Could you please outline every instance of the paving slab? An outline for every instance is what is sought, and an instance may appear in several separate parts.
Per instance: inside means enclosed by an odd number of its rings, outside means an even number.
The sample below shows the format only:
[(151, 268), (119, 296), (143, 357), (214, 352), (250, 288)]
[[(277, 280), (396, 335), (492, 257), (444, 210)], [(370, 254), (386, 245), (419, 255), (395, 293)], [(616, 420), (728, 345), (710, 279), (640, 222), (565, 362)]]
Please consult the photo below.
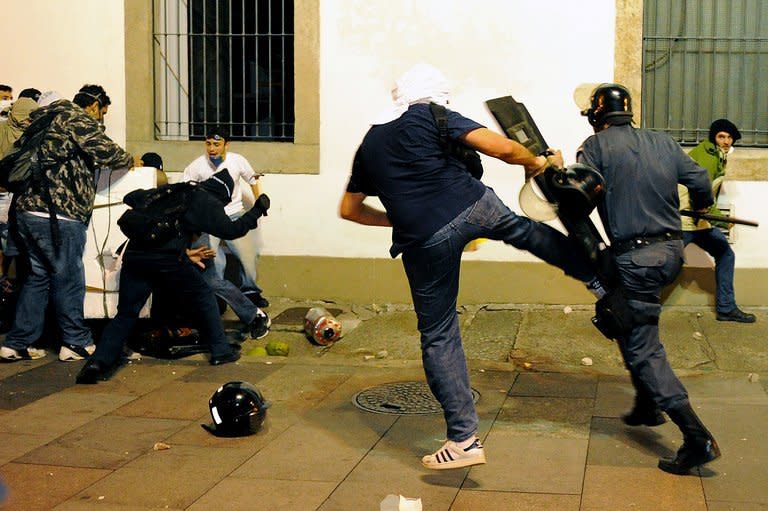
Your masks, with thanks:
[(543, 511), (576, 511), (580, 510), (581, 495), (542, 494), (504, 491), (471, 490), (461, 489), (449, 511), (503, 510), (508, 511), (528, 511), (532, 510)]
[(274, 479), (248, 479), (226, 478), (218, 484), (192, 505), (186, 509), (190, 511), (208, 511), (214, 509), (224, 509), (232, 511), (277, 510), (306, 511), (313, 511), (319, 508), (335, 488), (336, 484), (331, 482), (315, 481), (306, 481), (298, 485), (293, 481)]
[(707, 511), (707, 506), (700, 482), (696, 477), (681, 477), (668, 474), (654, 468), (614, 467), (595, 466), (589, 465), (586, 470), (584, 478), (584, 489), (580, 511), (636, 511), (642, 509), (658, 511)]
[(54, 465), (41, 465), (18, 463), (4, 464), (0, 469), (0, 475), (8, 488), (8, 499), (1, 508), (5, 511), (48, 511), (54, 508), (58, 503), (66, 500), (83, 490), (90, 487), (108, 474), (107, 470), (88, 468), (79, 468)]
[(136, 505), (160, 508), (184, 509), (193, 504), (225, 477), (244, 462), (250, 454), (231, 449), (208, 447), (175, 446), (168, 450), (150, 451), (104, 477), (73, 498), (91, 502), (102, 501), (107, 504), (116, 505)]
[(188, 421), (173, 419), (160, 419), (107, 415), (99, 418), (36, 449), (17, 459), (19, 463), (112, 469), (118, 468), (142, 454), (152, 450), (156, 443), (165, 441), (177, 431), (188, 425)]

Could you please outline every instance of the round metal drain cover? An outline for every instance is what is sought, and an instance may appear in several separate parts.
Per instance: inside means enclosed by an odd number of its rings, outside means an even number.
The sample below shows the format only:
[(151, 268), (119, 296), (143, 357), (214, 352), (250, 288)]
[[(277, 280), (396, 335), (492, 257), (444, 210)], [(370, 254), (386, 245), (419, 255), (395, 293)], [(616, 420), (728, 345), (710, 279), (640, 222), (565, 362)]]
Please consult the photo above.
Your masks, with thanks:
[[(360, 409), (375, 413), (397, 415), (422, 415), (443, 412), (440, 404), (433, 396), (426, 382), (401, 382), (381, 385), (364, 390), (356, 394), (353, 398), (353, 403)], [(472, 388), (473, 402), (477, 402), (480, 396), (476, 390)]]

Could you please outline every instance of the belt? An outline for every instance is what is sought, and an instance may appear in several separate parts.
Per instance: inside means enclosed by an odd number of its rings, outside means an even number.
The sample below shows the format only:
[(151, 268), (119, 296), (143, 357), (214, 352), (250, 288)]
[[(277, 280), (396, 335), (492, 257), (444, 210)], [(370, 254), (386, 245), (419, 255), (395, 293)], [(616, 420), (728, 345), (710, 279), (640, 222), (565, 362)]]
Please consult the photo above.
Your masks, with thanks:
[(682, 233), (679, 231), (673, 231), (657, 235), (638, 237), (612, 243), (611, 248), (614, 254), (617, 255), (636, 249), (643, 248), (655, 243), (674, 240), (682, 240)]

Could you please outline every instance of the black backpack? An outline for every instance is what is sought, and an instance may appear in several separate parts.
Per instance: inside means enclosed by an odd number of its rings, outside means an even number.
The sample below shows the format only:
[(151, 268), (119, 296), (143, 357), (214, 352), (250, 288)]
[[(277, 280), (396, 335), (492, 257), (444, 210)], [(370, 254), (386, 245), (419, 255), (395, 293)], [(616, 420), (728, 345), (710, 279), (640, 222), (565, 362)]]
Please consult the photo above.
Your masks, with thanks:
[(480, 156), (476, 151), (460, 142), (450, 139), (448, 133), (446, 107), (434, 103), (430, 103), (430, 110), (438, 128), (441, 146), (446, 157), (453, 158), (461, 162), (469, 173), (476, 179), (480, 180), (484, 171)]
[(0, 186), (12, 193), (16, 194), (29, 189), (35, 179), (41, 184), (44, 177), (44, 172), (38, 158), (39, 149), (53, 119), (59, 112), (52, 110), (30, 124), (14, 144), (12, 148), (0, 161)]
[(182, 182), (162, 186), (148, 190), (142, 189), (132, 191), (124, 197), (123, 202), (132, 208), (123, 213), (117, 222), (122, 232), (131, 240), (149, 247), (159, 247), (175, 238), (181, 238), (185, 235), (182, 226), (182, 219), (187, 210), (190, 195), (194, 190), (197, 183), (193, 182)]

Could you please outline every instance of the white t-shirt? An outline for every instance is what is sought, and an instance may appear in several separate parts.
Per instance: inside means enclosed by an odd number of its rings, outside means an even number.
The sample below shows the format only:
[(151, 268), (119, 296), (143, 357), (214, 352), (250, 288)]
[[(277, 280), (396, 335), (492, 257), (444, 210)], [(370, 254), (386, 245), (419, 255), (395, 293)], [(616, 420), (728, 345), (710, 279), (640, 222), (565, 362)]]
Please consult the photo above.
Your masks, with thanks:
[(230, 216), (243, 210), (242, 194), (240, 183), (241, 178), (250, 185), (256, 184), (257, 176), (248, 161), (242, 156), (236, 153), (231, 152), (227, 152), (225, 159), (218, 167), (214, 167), (210, 160), (206, 154), (200, 156), (187, 166), (183, 172), (182, 181), (204, 181), (220, 170), (227, 169), (233, 180), (234, 184), (230, 203), (225, 206), (225, 212)]

